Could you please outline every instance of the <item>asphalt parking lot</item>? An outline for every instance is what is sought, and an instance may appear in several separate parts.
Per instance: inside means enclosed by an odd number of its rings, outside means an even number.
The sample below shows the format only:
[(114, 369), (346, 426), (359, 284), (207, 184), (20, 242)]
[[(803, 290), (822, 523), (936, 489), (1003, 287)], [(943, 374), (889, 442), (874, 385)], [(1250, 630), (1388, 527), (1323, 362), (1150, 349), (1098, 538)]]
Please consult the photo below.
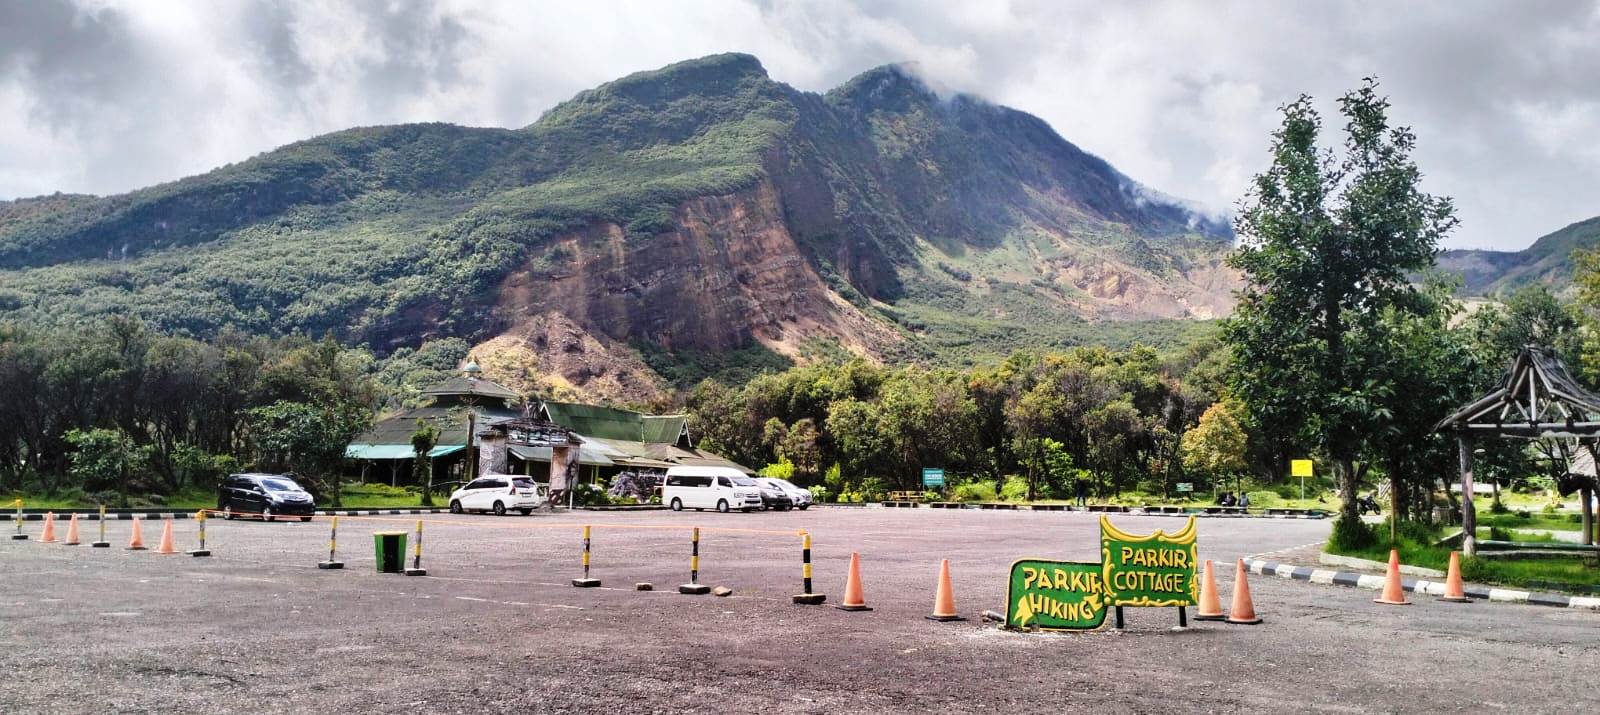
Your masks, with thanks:
[[(1600, 703), (1586, 675), (1600, 656), (1600, 613), (1504, 604), (1449, 604), (1423, 599), (1408, 607), (1378, 607), (1368, 591), (1257, 577), (1250, 585), (1263, 626), (1200, 625), (1178, 633), (1173, 609), (1129, 609), (1128, 631), (1038, 635), (1000, 632), (977, 618), (983, 609), (1002, 610), (1007, 566), (1019, 556), (1096, 560), (1097, 519), (1082, 513), (817, 508), (803, 513), (541, 513), (530, 517), (426, 516), (423, 577), (375, 574), (371, 531), (412, 527), (415, 517), (340, 518), (341, 572), (315, 568), (327, 555), (328, 523), (207, 522), (212, 558), (125, 551), (128, 522), (110, 523), (111, 550), (0, 540), (0, 712), (145, 712), (227, 708), (257, 711), (540, 712), (872, 712), (1078, 710), (1119, 712), (1491, 710), (1575, 713)], [(1221, 561), (1322, 540), (1330, 527), (1326, 521), (1214, 519), (1200, 521), (1199, 555)], [(868, 613), (790, 604), (800, 585), (800, 528), (813, 533), (817, 590), (838, 602), (850, 551), (861, 553)], [(702, 526), (701, 582), (734, 589), (730, 598), (679, 595), (674, 588), (689, 578), (689, 526)], [(940, 558), (950, 558), (957, 606), (971, 621), (928, 622)], [(580, 525), (593, 524), (593, 574), (605, 587), (578, 590)], [(1117, 526), (1135, 532), (1182, 527), (1178, 517), (1118, 516)], [(194, 548), (194, 522), (175, 521), (180, 549)], [(1231, 567), (1220, 573), (1225, 605), (1231, 589)], [(147, 523), (144, 537), (153, 547), (160, 525)], [(653, 582), (654, 592), (633, 591), (638, 581)]]

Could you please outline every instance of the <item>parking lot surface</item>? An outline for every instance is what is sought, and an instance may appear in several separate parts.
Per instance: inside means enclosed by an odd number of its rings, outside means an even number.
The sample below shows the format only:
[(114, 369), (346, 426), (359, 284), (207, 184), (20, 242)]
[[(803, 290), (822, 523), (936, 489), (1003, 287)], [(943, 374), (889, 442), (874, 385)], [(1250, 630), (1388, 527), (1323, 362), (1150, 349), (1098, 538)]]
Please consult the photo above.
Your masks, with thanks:
[[(340, 518), (340, 571), (317, 569), (328, 548), (327, 518), (307, 523), (207, 522), (211, 558), (124, 551), (128, 522), (110, 523), (111, 549), (0, 540), (0, 712), (167, 712), (183, 710), (453, 712), (894, 712), (1059, 711), (1144, 712), (1483, 710), (1575, 713), (1600, 703), (1585, 675), (1600, 656), (1600, 614), (1528, 606), (1441, 603), (1423, 598), (1407, 608), (1375, 605), (1371, 592), (1257, 577), (1250, 585), (1262, 626), (1201, 625), (1179, 632), (1174, 609), (1129, 609), (1126, 633), (1023, 634), (1000, 631), (977, 618), (983, 609), (1002, 610), (1008, 564), (1024, 556), (1097, 561), (1098, 517), (1081, 513), (816, 508), (805, 512), (743, 514), (636, 512), (424, 516), (424, 578), (375, 573), (372, 531), (414, 528), (416, 518)], [(1232, 589), (1232, 559), (1324, 540), (1330, 525), (1324, 520), (1201, 519), (1199, 556), (1217, 560), (1225, 606)], [(868, 613), (790, 604), (801, 587), (800, 529), (813, 534), (816, 589), (839, 601), (849, 554), (860, 553)], [(956, 605), (969, 622), (929, 622), (939, 559), (950, 559)], [(700, 582), (733, 589), (730, 598), (679, 595), (674, 587), (688, 580), (691, 526), (702, 526)], [(592, 574), (604, 587), (576, 589), (583, 524), (593, 524)], [(1182, 528), (1179, 517), (1116, 516), (1115, 524), (1132, 533)], [(195, 522), (174, 523), (180, 549), (194, 548)], [(144, 539), (154, 547), (160, 524), (145, 524)], [(657, 590), (637, 593), (635, 582), (651, 582)]]

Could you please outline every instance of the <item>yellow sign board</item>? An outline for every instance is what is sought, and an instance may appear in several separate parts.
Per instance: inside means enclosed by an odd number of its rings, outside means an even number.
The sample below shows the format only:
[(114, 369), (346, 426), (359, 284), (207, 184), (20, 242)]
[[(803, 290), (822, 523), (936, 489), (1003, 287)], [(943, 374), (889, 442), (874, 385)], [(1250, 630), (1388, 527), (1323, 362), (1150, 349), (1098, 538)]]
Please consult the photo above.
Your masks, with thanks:
[(1312, 460), (1306, 459), (1295, 459), (1291, 461), (1291, 476), (1298, 477), (1304, 478), (1313, 476), (1313, 464)]

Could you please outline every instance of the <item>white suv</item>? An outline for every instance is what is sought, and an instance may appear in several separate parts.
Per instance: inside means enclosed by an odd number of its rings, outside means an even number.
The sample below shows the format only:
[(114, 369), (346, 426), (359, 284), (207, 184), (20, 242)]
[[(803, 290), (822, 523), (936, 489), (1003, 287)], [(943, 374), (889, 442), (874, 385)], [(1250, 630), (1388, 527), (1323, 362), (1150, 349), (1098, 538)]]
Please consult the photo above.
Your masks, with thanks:
[(525, 516), (544, 504), (547, 498), (544, 489), (527, 477), (512, 475), (489, 475), (472, 481), (451, 493), (449, 506), (452, 513), (461, 513), (467, 511), (491, 511), (497, 515), (503, 515), (509, 510), (516, 510)]

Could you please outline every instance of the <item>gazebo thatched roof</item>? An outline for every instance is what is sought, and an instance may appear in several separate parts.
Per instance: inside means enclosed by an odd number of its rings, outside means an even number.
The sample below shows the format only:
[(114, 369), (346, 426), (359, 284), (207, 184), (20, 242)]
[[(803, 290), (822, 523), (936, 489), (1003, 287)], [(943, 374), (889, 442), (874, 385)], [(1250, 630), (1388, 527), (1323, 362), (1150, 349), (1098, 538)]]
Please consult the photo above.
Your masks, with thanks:
[(1581, 387), (1564, 365), (1548, 348), (1527, 345), (1519, 352), (1495, 389), (1442, 420), (1435, 427), (1435, 432), (1448, 429), (1474, 436), (1534, 439), (1546, 437), (1576, 438), (1585, 441), (1600, 439), (1600, 396)]

